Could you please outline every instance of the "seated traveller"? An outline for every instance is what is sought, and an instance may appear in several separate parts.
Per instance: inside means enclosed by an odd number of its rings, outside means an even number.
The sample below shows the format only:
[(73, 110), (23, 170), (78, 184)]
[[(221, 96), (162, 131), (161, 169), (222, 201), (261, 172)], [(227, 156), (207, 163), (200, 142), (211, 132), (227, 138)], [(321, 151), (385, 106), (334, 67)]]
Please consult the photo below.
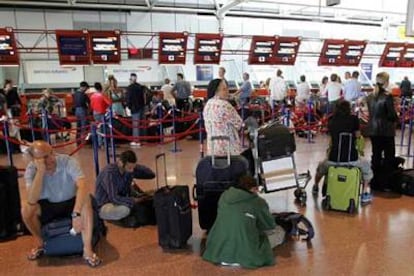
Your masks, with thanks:
[[(329, 151), (329, 155), (327, 159), (319, 163), (315, 177), (315, 183), (312, 189), (313, 194), (317, 195), (319, 190), (319, 183), (322, 178), (327, 175), (329, 166), (339, 164), (342, 165), (349, 165), (357, 167), (361, 170), (363, 181), (363, 193), (361, 197), (361, 203), (368, 204), (372, 201), (369, 184), (373, 176), (373, 174), (369, 162), (358, 158), (358, 153), (356, 139), (361, 136), (359, 123), (359, 119), (355, 115), (351, 115), (351, 104), (347, 101), (343, 100), (339, 100), (335, 107), (333, 116), (328, 120), (328, 132), (331, 138), (331, 147)], [(341, 147), (339, 142), (340, 133), (352, 133), (351, 147), (349, 145), (348, 139), (343, 139)], [(338, 164), (338, 153), (341, 148), (340, 159)], [(349, 154), (349, 149), (350, 147), (351, 151)], [(348, 156), (350, 156), (350, 160), (348, 160)]]
[(221, 195), (218, 205), (218, 212), (216, 220), (208, 235), (206, 245), (206, 249), (203, 255), (204, 259), (211, 262), (224, 265), (237, 265), (248, 268), (253, 268), (272, 265), (276, 262), (272, 249), (283, 241), (284, 235), (284, 231), (279, 231), (280, 226), (276, 228), (275, 221), (270, 212), (267, 204), (264, 199), (257, 195), (257, 185), (255, 179), (250, 176), (243, 176), (236, 187), (231, 187)]
[(25, 172), (25, 180), (28, 193), (27, 202), (23, 204), (22, 211), (22, 217), (30, 233), (36, 238), (38, 245), (27, 256), (29, 260), (36, 260), (44, 254), (43, 241), (41, 234), (41, 225), (48, 223), (57, 218), (72, 217), (72, 226), (76, 233), (81, 233), (84, 245), (83, 252), (83, 257), (88, 265), (92, 267), (96, 267), (101, 263), (101, 259), (97, 256), (93, 250), (92, 242), (93, 214), (90, 195), (87, 189), (87, 185), (85, 177), (79, 165), (75, 159), (67, 155), (54, 153), (52, 147), (44, 141), (35, 141), (28, 147), (28, 152), (33, 159), (28, 165)]
[(133, 193), (137, 191), (143, 193), (136, 184), (134, 179), (151, 179), (155, 178), (154, 172), (150, 169), (142, 165), (137, 165), (137, 158), (134, 152), (129, 150), (122, 152), (116, 164), (109, 164), (98, 174), (96, 181), (96, 191), (95, 195), (99, 209), (99, 216), (103, 219), (117, 221), (127, 217), (136, 203), (140, 202), (144, 198), (134, 196)]

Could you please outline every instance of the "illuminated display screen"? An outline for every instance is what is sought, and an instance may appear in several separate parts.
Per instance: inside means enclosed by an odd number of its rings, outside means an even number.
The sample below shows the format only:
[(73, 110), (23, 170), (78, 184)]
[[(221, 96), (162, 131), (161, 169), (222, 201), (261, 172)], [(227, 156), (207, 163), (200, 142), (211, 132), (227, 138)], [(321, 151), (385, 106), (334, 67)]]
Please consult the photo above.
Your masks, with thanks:
[(275, 49), (276, 47), (276, 54), (274, 58), (273, 64), (282, 65), (294, 65), (295, 63), (300, 44), (300, 38), (298, 37), (277, 37), (276, 44)]
[(90, 34), (91, 56), (91, 59), (94, 64), (100, 64), (119, 63), (121, 55), (120, 52), (120, 35), (119, 31), (91, 31)]
[(194, 64), (219, 64), (220, 60), (222, 44), (223, 36), (219, 34), (196, 34), (196, 38), (194, 54)]
[(252, 39), (249, 57), (248, 63), (251, 64), (273, 64), (273, 57), (275, 56), (275, 52), (276, 38), (273, 36), (253, 36)]
[(187, 41), (188, 33), (159, 33), (159, 64), (185, 64), (186, 58), (186, 53)]
[(380, 60), (379, 65), (381, 67), (414, 67), (414, 44), (404, 43), (398, 43), (388, 42), (385, 47)]
[(0, 29), (0, 65), (19, 65), (19, 58), (16, 46), (16, 42), (14, 36), (14, 34), (12, 28), (2, 28), (4, 29)]
[(366, 41), (344, 40), (327, 39), (324, 42), (321, 53), (319, 58), (318, 65), (339, 66), (358, 66), (363, 55), (366, 45)]
[(56, 39), (58, 47), (59, 56), (59, 60), (61, 65), (77, 65), (90, 64), (89, 41), (88, 31), (84, 30), (80, 31), (56, 30)]

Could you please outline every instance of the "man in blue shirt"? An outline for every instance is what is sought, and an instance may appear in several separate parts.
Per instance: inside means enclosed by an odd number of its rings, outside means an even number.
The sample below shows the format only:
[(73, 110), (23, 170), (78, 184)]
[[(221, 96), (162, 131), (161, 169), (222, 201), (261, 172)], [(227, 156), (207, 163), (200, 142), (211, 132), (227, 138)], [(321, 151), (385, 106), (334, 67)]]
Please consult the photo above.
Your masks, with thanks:
[(122, 152), (116, 164), (109, 164), (98, 174), (96, 181), (96, 191), (95, 196), (98, 204), (100, 217), (105, 220), (119, 220), (128, 216), (136, 203), (140, 202), (141, 198), (134, 197), (132, 194), (133, 189), (140, 191), (139, 187), (135, 184), (134, 179), (153, 179), (155, 176), (154, 172), (150, 169), (144, 166), (137, 164), (137, 158), (134, 152), (130, 150)]
[(235, 94), (236, 95), (241, 95), (239, 96), (240, 100), (240, 103), (243, 105), (248, 103), (249, 102), (252, 91), (253, 90), (252, 85), (249, 79), (249, 74), (245, 72), (244, 74), (243, 72), (243, 83), (239, 89)]
[(359, 72), (358, 71), (354, 71), (352, 74), (352, 78), (347, 80), (344, 84), (344, 99), (352, 103), (353, 101), (357, 100), (360, 95), (361, 91), (361, 85), (358, 80), (359, 74)]
[(89, 266), (94, 267), (101, 263), (101, 259), (93, 252), (92, 243), (93, 213), (90, 195), (88, 191), (85, 177), (79, 165), (75, 159), (67, 155), (59, 154), (55, 154), (52, 147), (46, 141), (34, 141), (29, 147), (28, 152), (33, 159), (27, 166), (24, 177), (28, 193), (27, 201), (22, 208), (22, 217), (28, 229), (31, 233), (39, 242), (38, 247), (34, 248), (27, 257), (30, 260), (36, 260), (44, 254), (43, 244), (43, 240), (41, 236), (41, 225), (48, 223), (57, 218), (68, 217), (72, 217), (72, 226), (75, 232), (81, 233), (84, 244), (83, 253), (83, 257)]

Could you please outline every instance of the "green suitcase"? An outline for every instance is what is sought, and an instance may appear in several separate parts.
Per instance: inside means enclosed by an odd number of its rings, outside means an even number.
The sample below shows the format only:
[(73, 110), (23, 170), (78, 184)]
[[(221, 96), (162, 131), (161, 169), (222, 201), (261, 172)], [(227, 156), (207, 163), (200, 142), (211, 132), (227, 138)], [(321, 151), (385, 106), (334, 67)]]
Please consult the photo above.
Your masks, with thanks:
[[(359, 168), (345, 165), (339, 165), (335, 166), (329, 166), (326, 184), (326, 196), (322, 202), (322, 207), (327, 210), (345, 211), (351, 213), (355, 213), (358, 211), (361, 182), (361, 172)], [(342, 144), (342, 138), (346, 136), (352, 139), (352, 134), (346, 133), (341, 133), (340, 136), (339, 143)], [(338, 161), (341, 150), (341, 145), (338, 151)], [(350, 160), (350, 154), (351, 148), (349, 147), (349, 151), (348, 160)], [(351, 146), (350, 141), (349, 146)]]
[(359, 168), (353, 167), (335, 166), (331, 166), (328, 170), (327, 181), (327, 185), (326, 196), (324, 200), (324, 205), (325, 209), (329, 209), (341, 211), (345, 211), (351, 213), (357, 212), (359, 204), (359, 200), (361, 177), (361, 173)]

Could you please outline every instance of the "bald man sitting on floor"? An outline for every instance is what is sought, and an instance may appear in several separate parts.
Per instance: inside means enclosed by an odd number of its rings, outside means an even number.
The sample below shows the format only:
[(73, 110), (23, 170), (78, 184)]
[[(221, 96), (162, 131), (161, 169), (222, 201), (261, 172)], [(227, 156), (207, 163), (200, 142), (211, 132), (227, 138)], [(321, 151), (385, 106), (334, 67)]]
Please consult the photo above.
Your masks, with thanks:
[(93, 250), (92, 242), (93, 220), (93, 213), (90, 194), (87, 190), (85, 177), (77, 161), (73, 158), (67, 155), (54, 153), (52, 147), (44, 141), (34, 141), (30, 146), (28, 151), (32, 158), (25, 171), (25, 181), (28, 193), (27, 202), (23, 204), (22, 211), (22, 217), (27, 227), (33, 236), (37, 239), (38, 245), (27, 256), (29, 260), (35, 260), (41, 257), (44, 253), (43, 244), (43, 240), (41, 236), (41, 225), (48, 223), (57, 218), (68, 217), (72, 217), (72, 224), (73, 228), (77, 233), (81, 233), (84, 246), (83, 251), (83, 257), (88, 265), (92, 267), (96, 267), (101, 263), (101, 259), (97, 256)]

